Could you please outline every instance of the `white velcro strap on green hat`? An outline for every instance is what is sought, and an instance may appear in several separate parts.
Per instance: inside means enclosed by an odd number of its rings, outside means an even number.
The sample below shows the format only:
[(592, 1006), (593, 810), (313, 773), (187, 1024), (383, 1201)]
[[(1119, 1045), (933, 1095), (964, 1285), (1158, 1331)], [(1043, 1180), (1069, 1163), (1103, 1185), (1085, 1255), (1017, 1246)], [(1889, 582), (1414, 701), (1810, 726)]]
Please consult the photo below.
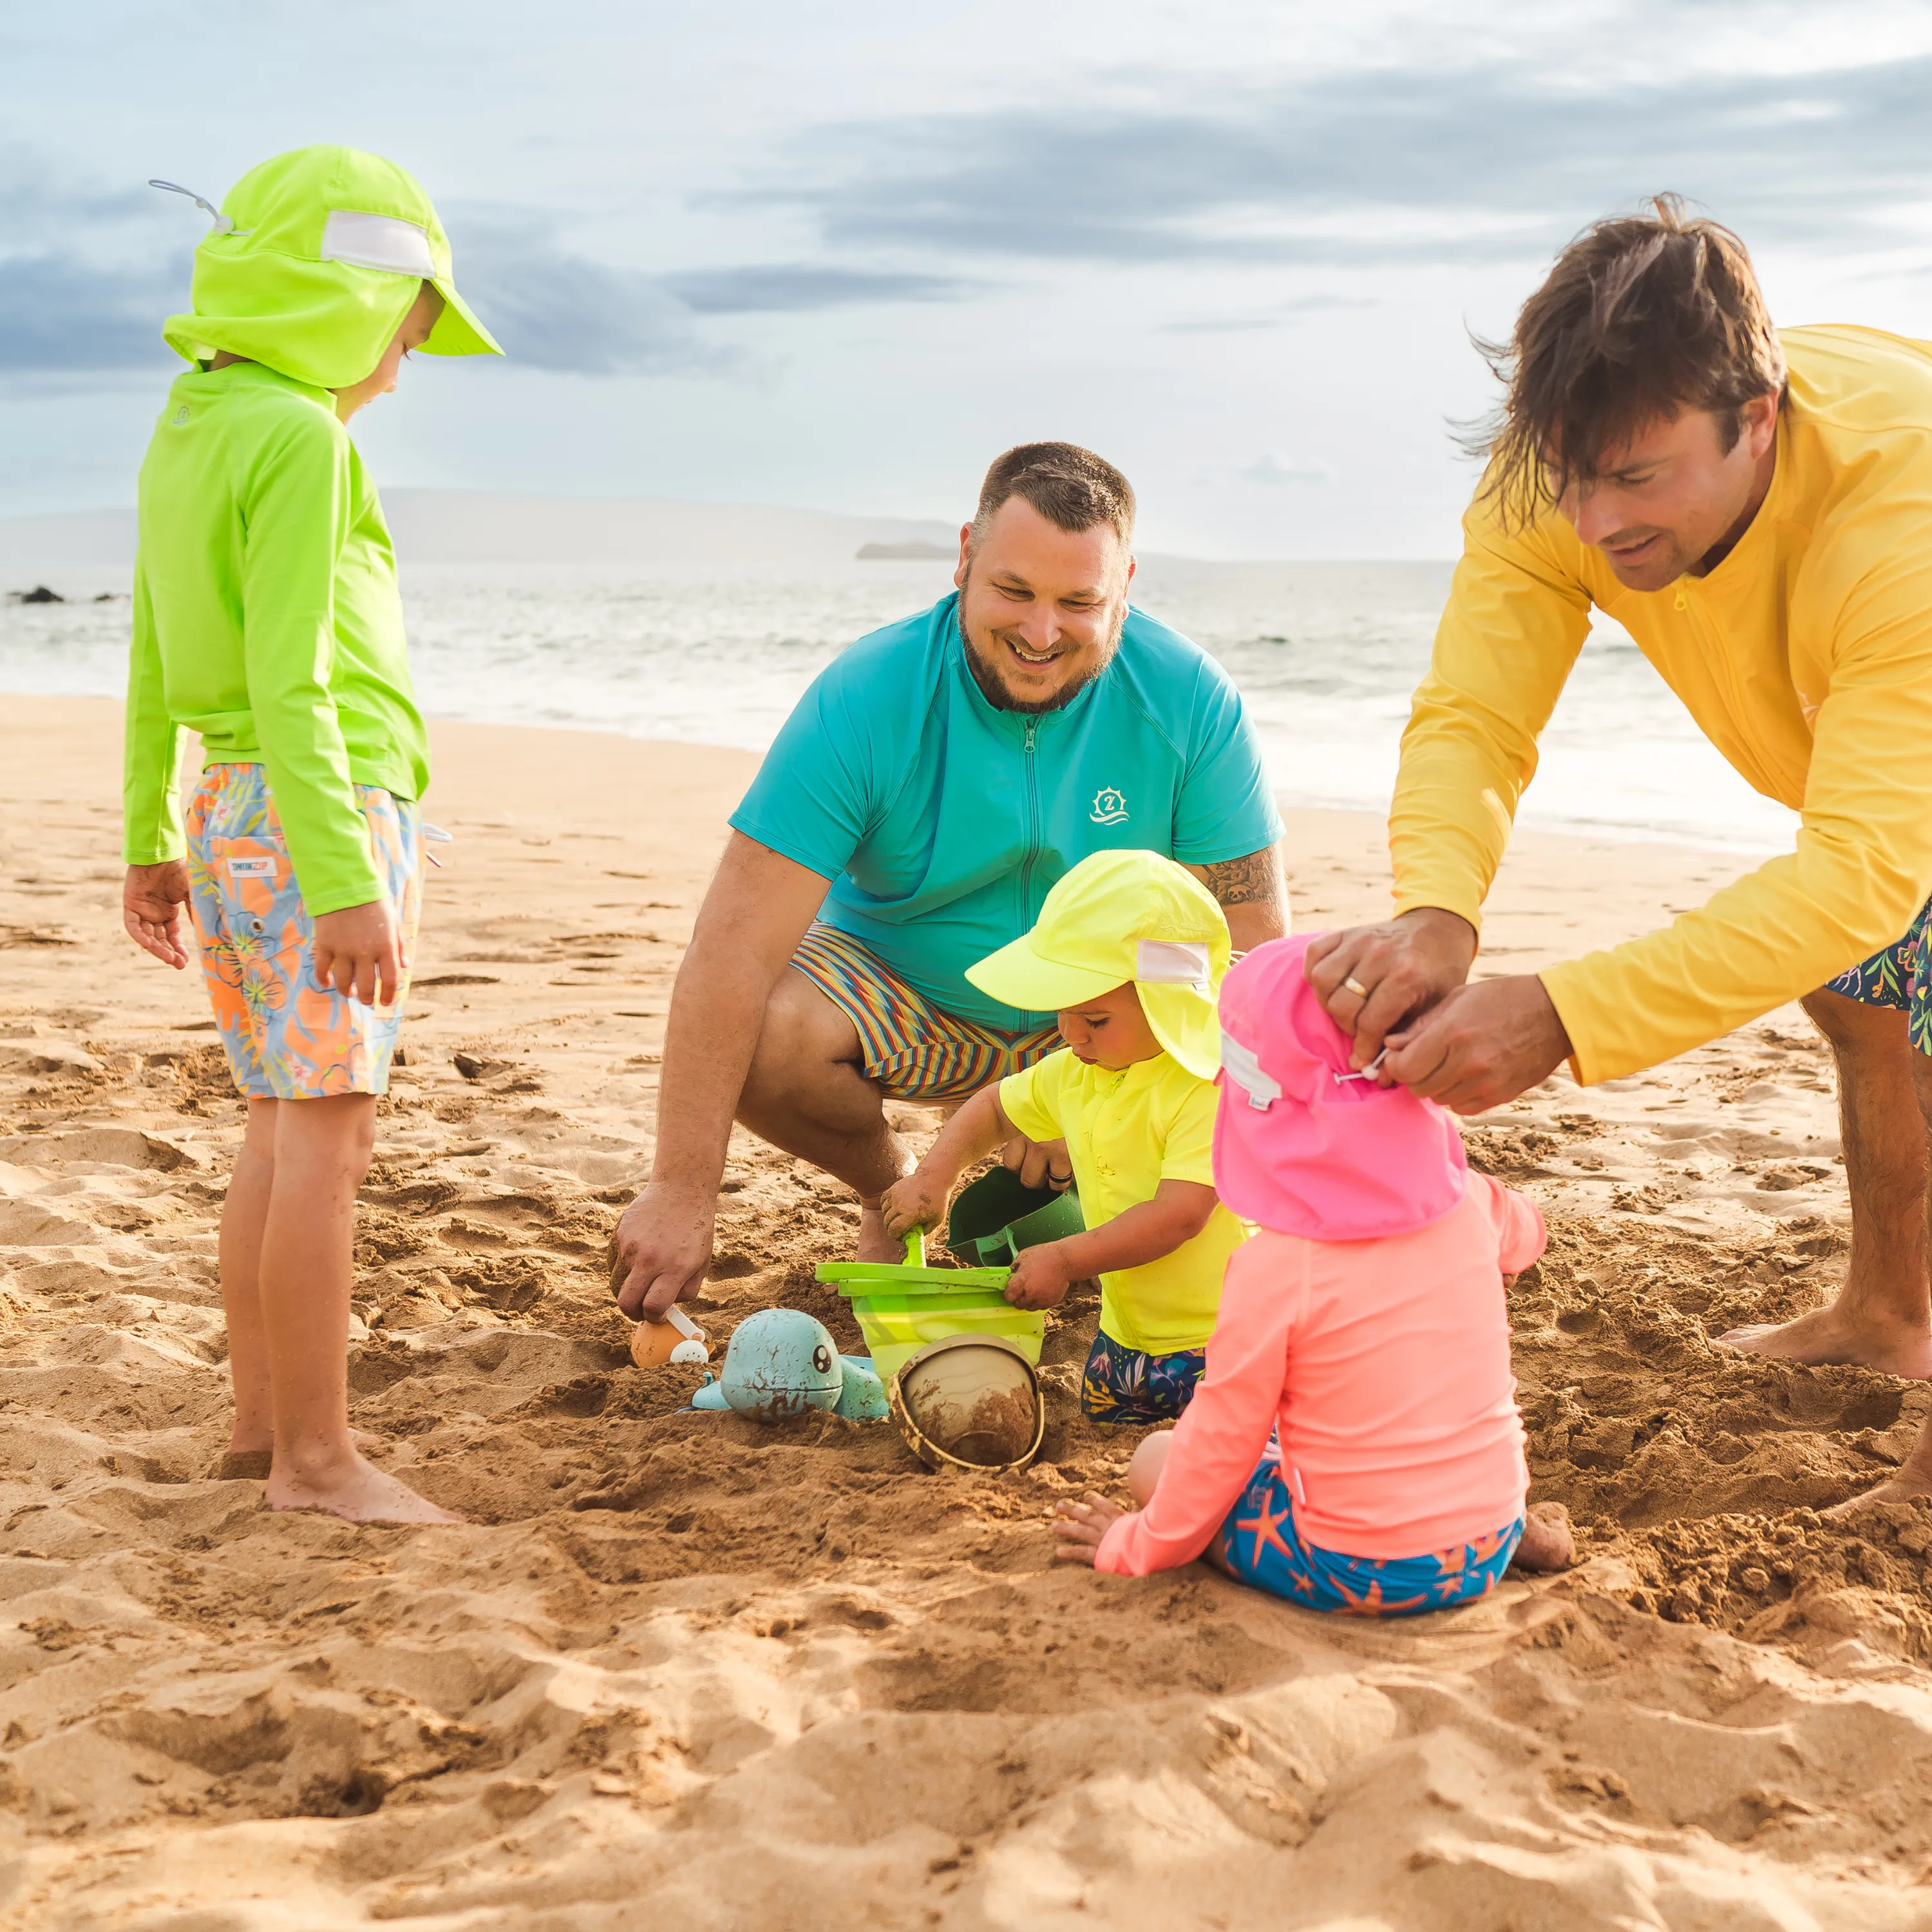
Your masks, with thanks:
[(1148, 984), (1193, 985), (1204, 991), (1210, 987), (1210, 954), (1205, 944), (1142, 940), (1137, 944), (1136, 981)]
[(1262, 1070), (1256, 1054), (1223, 1028), (1221, 1032), (1221, 1058), (1223, 1068), (1228, 1078), (1246, 1094), (1251, 1107), (1264, 1112), (1282, 1096), (1280, 1084)]
[(319, 259), (430, 279), (437, 274), (426, 229), (400, 218), (356, 211), (337, 209), (331, 212), (326, 220)]

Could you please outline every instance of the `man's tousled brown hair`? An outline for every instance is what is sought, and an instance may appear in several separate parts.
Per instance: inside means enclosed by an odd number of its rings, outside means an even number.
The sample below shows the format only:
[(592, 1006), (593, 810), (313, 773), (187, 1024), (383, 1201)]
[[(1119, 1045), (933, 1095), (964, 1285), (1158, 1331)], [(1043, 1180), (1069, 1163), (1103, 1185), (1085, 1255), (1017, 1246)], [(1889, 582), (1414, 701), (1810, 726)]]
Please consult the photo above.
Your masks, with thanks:
[(1657, 196), (1640, 214), (1598, 221), (1564, 248), (1543, 284), (1524, 304), (1508, 344), (1474, 339), (1507, 392), (1496, 414), (1472, 430), (1466, 446), (1489, 460), (1483, 491), (1510, 525), (1532, 521), (1574, 483), (1594, 479), (1606, 457), (1649, 423), (1696, 408), (1714, 413), (1726, 452), (1740, 435), (1742, 406), (1758, 396), (1783, 394), (1786, 380), (1783, 356), (1746, 248), (1735, 233), (1712, 220), (1691, 216), (1680, 196)]
[(1016, 446), (997, 458), (986, 472), (972, 523), (975, 545), (988, 519), (1006, 502), (1017, 495), (1048, 521), (1069, 533), (1082, 532), (1102, 524), (1110, 524), (1124, 546), (1132, 542), (1136, 510), (1135, 495), (1125, 476), (1113, 466), (1084, 448), (1065, 442), (1042, 442)]

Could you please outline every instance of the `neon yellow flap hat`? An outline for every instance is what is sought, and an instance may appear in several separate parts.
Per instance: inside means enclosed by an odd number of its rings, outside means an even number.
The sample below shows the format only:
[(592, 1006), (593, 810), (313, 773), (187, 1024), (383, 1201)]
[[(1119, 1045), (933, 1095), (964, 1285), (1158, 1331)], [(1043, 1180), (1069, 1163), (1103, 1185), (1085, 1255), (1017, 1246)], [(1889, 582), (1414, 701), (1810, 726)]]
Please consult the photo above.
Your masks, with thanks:
[(371, 374), (427, 280), (436, 287), (446, 304), (422, 352), (448, 356), (502, 352), (459, 296), (452, 280), (449, 243), (428, 197), (410, 172), (381, 158), (347, 147), (314, 145), (261, 163), (237, 182), (219, 210), (190, 194), (216, 222), (196, 248), (191, 291), (193, 313), (169, 317), (162, 330), (167, 344), (188, 361), (199, 362), (224, 350), (322, 388), (340, 389)]
[(1220, 1066), (1216, 994), (1230, 962), (1231, 944), (1225, 916), (1212, 895), (1181, 866), (1148, 850), (1117, 850), (1092, 854), (1072, 868), (1050, 890), (1030, 932), (967, 969), (966, 979), (992, 997), (1016, 1007), (1042, 1011), (1074, 1008), (1130, 981), (1135, 982), (1150, 1028), (1166, 1052), (1200, 1079), (1213, 1079)]

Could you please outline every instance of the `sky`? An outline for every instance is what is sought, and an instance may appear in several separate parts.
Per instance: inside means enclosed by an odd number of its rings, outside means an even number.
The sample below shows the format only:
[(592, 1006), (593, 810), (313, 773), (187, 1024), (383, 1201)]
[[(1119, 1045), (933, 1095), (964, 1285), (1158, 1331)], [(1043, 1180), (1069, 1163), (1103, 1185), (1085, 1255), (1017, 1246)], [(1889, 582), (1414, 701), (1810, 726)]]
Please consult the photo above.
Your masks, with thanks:
[(1494, 400), (1469, 334), (1502, 334), (1558, 248), (1586, 224), (1665, 189), (1684, 193), (1744, 236), (1780, 323), (1850, 320), (1932, 337), (1932, 7), (1714, 0), (1544, 0), (1544, 4), (1280, 0), (841, 0), (574, 1), (573, 5), (257, 1), (224, 15), (90, 0), (0, 0), (0, 516), (124, 506), (175, 361), (158, 340), (160, 319), (186, 304), (190, 252), (206, 220), (189, 202), (142, 185), (160, 176), (211, 199), (268, 154), (324, 140), (373, 148), (410, 166), (432, 194), (452, 240), (457, 282), (510, 352), (506, 358), (418, 359), (356, 430), (382, 486), (746, 502), (958, 520), (992, 456), (1020, 440), (1070, 437), (1120, 464), (1139, 492), (1144, 548), (1198, 556), (1307, 559), (1450, 556), (1474, 474), (1451, 433)]

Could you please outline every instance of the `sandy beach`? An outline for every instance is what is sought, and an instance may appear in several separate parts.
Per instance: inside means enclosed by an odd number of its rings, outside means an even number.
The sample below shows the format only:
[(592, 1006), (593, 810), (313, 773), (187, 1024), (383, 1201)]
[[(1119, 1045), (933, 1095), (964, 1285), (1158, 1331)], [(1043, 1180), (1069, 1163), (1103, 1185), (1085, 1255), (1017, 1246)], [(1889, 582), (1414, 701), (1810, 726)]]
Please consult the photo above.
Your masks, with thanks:
[[(1676, 1932), (1932, 1927), (1932, 1504), (1820, 1520), (1901, 1459), (1928, 1408), (1923, 1386), (1726, 1356), (1707, 1336), (1827, 1298), (1842, 1271), (1847, 1219), (1827, 1056), (1795, 1007), (1654, 1072), (1585, 1091), (1560, 1078), (1467, 1130), (1473, 1158), (1543, 1204), (1552, 1246), (1514, 1291), (1516, 1355), (1537, 1498), (1566, 1502), (1580, 1526), (1580, 1568), (1415, 1623), (1325, 1619), (1244, 1591), (1200, 1567), (1134, 1582), (1054, 1567), (1043, 1520), (1058, 1497), (1120, 1484), (1137, 1435), (1082, 1422), (1074, 1390), (1097, 1309), (1070, 1302), (1049, 1326), (1046, 1449), (1017, 1477), (927, 1474), (886, 1424), (757, 1425), (682, 1411), (698, 1372), (630, 1366), (602, 1262), (608, 1234), (649, 1163), (663, 1018), (681, 949), (752, 755), (582, 734), (440, 725), (429, 815), (456, 835), (430, 884), (406, 1042), (361, 1209), (352, 1419), (386, 1439), (378, 1459), (469, 1522), (417, 1532), (264, 1513), (260, 1483), (216, 1477), (228, 1422), (214, 1227), (240, 1118), (199, 983), (138, 954), (118, 926), (118, 707), (104, 699), (0, 699), (0, 1924), (43, 1932), (323, 1932), (374, 1924), (464, 1932), (676, 1928), (1667, 1928)], [(1525, 836), (1494, 896), (1486, 962), (1516, 970), (1641, 931), (1741, 868), (1725, 854)], [(841, 1187), (740, 1135), (719, 1198), (718, 1264), (697, 1314), (717, 1343), (757, 1307), (802, 1306), (858, 1340), (813, 1267), (847, 1252), (857, 1209)], [(1388, 902), (1380, 828), (1367, 816), (1303, 812), (1290, 825), (1291, 880), (1303, 928), (1376, 915)]]

